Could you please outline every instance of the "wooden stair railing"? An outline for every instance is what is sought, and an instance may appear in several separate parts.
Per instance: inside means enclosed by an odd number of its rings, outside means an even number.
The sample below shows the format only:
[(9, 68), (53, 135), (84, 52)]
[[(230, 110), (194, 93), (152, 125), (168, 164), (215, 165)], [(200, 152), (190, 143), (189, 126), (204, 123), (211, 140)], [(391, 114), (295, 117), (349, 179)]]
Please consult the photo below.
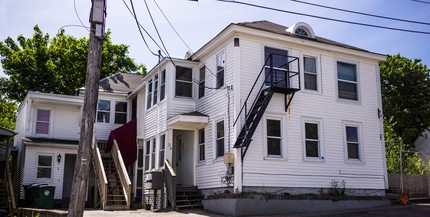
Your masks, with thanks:
[(167, 194), (167, 198), (171, 205), (172, 205), (172, 209), (175, 210), (176, 206), (176, 173), (168, 160), (167, 159), (164, 161), (165, 165), (165, 169), (164, 176), (165, 174), (165, 179)]
[(131, 198), (131, 182), (129, 177), (121, 154), (116, 140), (113, 140), (113, 145), (111, 150), (115, 165), (118, 171), (118, 173), (120, 177), (121, 183), (126, 201), (126, 208), (130, 210)]
[[(103, 163), (99, 148), (96, 144), (94, 147), (93, 145), (93, 162), (95, 170), (97, 186), (99, 190), (100, 194), (101, 202), (102, 209), (104, 209), (107, 204), (108, 182), (105, 171), (103, 165)], [(98, 206), (97, 205), (96, 202), (96, 198), (94, 202), (94, 207)]]

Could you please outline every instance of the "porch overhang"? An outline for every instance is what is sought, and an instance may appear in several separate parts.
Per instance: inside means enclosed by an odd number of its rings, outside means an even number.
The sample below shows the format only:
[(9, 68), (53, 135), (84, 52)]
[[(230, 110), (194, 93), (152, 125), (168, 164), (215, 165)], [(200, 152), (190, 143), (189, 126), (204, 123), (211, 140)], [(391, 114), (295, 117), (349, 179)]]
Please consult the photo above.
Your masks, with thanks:
[(34, 146), (51, 147), (55, 148), (72, 149), (76, 149), (77, 151), (78, 147), (79, 141), (73, 140), (65, 140), (55, 139), (35, 138), (24, 137), (22, 138), (24, 145), (29, 146)]
[(177, 115), (169, 119), (168, 120), (168, 128), (173, 129), (179, 129), (194, 130), (203, 128), (206, 124), (208, 124), (209, 120), (208, 116), (203, 114), (199, 112), (190, 112), (192, 113), (188, 113)]

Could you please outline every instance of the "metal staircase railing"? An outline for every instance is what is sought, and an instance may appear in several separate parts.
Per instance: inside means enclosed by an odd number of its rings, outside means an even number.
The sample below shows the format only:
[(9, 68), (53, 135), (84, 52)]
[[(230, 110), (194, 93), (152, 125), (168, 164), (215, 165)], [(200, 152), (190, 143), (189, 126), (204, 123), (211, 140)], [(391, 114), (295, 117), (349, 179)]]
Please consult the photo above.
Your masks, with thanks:
[[(287, 110), (295, 93), (300, 90), (301, 85), (300, 76), (299, 58), (297, 57), (274, 54), (270, 54), (266, 60), (247, 96), (244, 103), (239, 112), (234, 122), (234, 126), (244, 113), (245, 117), (245, 122), (234, 145), (234, 148), (243, 148), (241, 158), (242, 162), (252, 140), (252, 137), (269, 103), (272, 97), (275, 92), (285, 94), (285, 110)], [(255, 88), (264, 71), (266, 74), (262, 83), (249, 109), (248, 110), (248, 105), (251, 95), (255, 92)], [(278, 66), (274, 65), (274, 58), (284, 58), (288, 61)], [(295, 68), (298, 70), (293, 70), (290, 68)], [(295, 62), (297, 66), (293, 67)], [(287, 97), (288, 94), (291, 97)]]

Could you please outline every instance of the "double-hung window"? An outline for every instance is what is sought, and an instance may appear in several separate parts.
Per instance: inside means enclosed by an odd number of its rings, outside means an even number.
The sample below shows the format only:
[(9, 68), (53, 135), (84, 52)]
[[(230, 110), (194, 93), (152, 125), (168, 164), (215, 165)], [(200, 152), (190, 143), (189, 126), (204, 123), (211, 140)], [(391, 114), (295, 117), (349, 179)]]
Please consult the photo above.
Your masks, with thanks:
[(216, 55), (216, 77), (217, 75), (216, 84), (216, 88), (220, 88), (220, 87), (224, 86), (225, 70), (225, 52), (223, 51)]
[(141, 195), (143, 191), (143, 173), (144, 167), (143, 169), (144, 146), (144, 142), (142, 139), (138, 139), (138, 152), (137, 165), (136, 190), (136, 195)]
[(362, 160), (361, 151), (360, 152), (361, 149), (359, 125), (350, 124), (346, 124), (345, 127), (345, 132), (347, 155), (347, 159), (350, 160)]
[(337, 62), (337, 67), (338, 97), (342, 99), (353, 100), (359, 101), (358, 90), (358, 85), (357, 66), (354, 64), (347, 63), (343, 62)]
[(149, 109), (151, 107), (152, 103), (153, 86), (152, 80), (151, 78), (148, 82), (147, 100), (147, 109)]
[(46, 178), (51, 179), (52, 175), (53, 157), (52, 155), (38, 155), (37, 174), (37, 178)]
[(154, 168), (156, 168), (155, 160), (156, 152), (156, 138), (153, 138), (152, 141), (152, 147), (151, 162), (151, 166), (152, 170)]
[(50, 116), (50, 110), (38, 109), (37, 111), (36, 130), (36, 134), (40, 134), (47, 135), (49, 134)]
[(165, 69), (161, 72), (160, 77), (160, 101), (161, 101), (165, 98), (165, 94), (166, 80), (166, 71)]
[(164, 166), (164, 162), (165, 148), (165, 140), (166, 136), (164, 133), (162, 136), (161, 134), (160, 141), (159, 160), (159, 167), (160, 167)]
[(110, 123), (110, 119), (111, 103), (109, 100), (99, 100), (97, 114), (97, 122), (100, 123)]
[(149, 170), (150, 166), (150, 161), (151, 145), (151, 140), (147, 140), (146, 142), (145, 153), (145, 171)]
[(156, 74), (155, 76), (154, 74), (153, 81), (153, 86), (154, 84), (153, 89), (154, 89), (153, 94), (153, 105), (157, 104), (158, 94), (158, 74)]
[(199, 86), (199, 92), (198, 97), (200, 98), (204, 96), (205, 94), (205, 66), (201, 67), (200, 69)]
[(318, 91), (318, 85), (317, 68), (317, 64), (316, 59), (315, 57), (305, 56), (303, 57), (304, 69), (304, 86), (306, 90), (313, 90)]
[(115, 124), (125, 124), (127, 120), (127, 102), (115, 102)]
[(176, 81), (175, 94), (176, 96), (185, 97), (192, 97), (192, 69), (179, 66), (177, 66), (176, 69)]
[(269, 47), (265, 47), (265, 60), (264, 58), (265, 64), (265, 84), (268, 86), (282, 86), (289, 87), (289, 81), (287, 73), (289, 65), (288, 64), (288, 51)]
[(305, 133), (305, 158), (311, 158), (309, 159), (316, 158), (321, 158), (321, 152), (320, 143), (321, 145), (320, 139), (321, 137), (319, 131), (319, 123), (317, 122), (306, 122), (304, 123)]
[(203, 128), (198, 131), (198, 161), (204, 161), (205, 159), (205, 129)]
[(271, 119), (266, 119), (267, 148), (267, 156), (281, 156), (282, 137), (281, 136), (281, 120)]
[(224, 140), (225, 136), (224, 131), (224, 121), (220, 121), (216, 123), (216, 156), (217, 158), (223, 156), (224, 154)]

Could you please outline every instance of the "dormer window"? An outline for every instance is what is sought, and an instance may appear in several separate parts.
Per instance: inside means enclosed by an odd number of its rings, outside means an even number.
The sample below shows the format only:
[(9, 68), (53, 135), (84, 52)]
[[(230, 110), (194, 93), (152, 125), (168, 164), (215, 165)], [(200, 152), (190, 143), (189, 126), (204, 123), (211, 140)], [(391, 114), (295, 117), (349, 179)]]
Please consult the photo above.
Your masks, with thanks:
[(307, 31), (303, 28), (298, 28), (295, 30), (295, 34), (298, 35), (302, 36), (309, 37), (309, 35)]
[(315, 38), (315, 35), (313, 30), (309, 24), (303, 22), (299, 22), (295, 24), (287, 29), (286, 31), (292, 34), (294, 34), (300, 36), (311, 38)]

